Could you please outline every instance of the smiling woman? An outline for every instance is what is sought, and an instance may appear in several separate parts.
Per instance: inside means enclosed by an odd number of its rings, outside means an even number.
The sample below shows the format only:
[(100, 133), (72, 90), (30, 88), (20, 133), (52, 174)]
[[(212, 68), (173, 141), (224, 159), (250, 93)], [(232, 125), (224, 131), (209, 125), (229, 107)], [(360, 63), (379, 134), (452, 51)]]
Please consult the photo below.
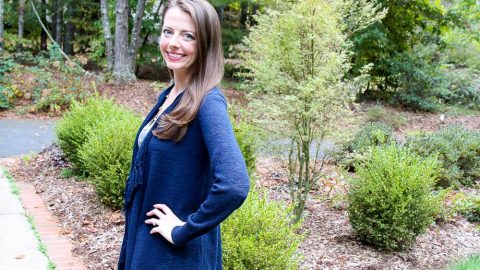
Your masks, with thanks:
[(161, 93), (157, 103), (142, 124), (135, 140), (131, 168), (125, 190), (125, 232), (119, 261), (118, 269), (172, 270), (193, 269), (215, 270), (222, 269), (222, 256), (219, 224), (244, 202), (248, 192), (249, 179), (244, 159), (237, 144), (227, 112), (226, 99), (218, 86), (223, 75), (223, 61), (219, 20), (213, 7), (205, 0), (173, 0), (168, 2), (164, 12), (160, 49), (174, 83)]

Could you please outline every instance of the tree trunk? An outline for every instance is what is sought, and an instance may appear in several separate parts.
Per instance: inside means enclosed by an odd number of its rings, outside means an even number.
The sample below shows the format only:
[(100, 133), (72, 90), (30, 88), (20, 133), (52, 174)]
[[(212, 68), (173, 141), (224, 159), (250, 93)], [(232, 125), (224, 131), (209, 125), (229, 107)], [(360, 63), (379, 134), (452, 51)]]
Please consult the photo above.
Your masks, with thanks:
[(249, 17), (250, 26), (255, 26), (257, 23), (254, 17), (254, 15), (257, 15), (258, 13), (259, 8), (259, 4), (255, 4), (257, 3), (253, 4), (252, 9), (251, 15)]
[(248, 3), (242, 1), (241, 6), (240, 23), (241, 27), (246, 28), (247, 19), (248, 15)]
[(52, 0), (52, 2), (50, 6), (49, 7), (50, 9), (48, 13), (50, 15), (51, 19), (51, 30), (52, 28), (51, 36), (52, 36), (54, 40), (56, 36), (56, 29), (57, 15), (57, 11), (56, 13), (58, 2), (60, 0)]
[[(47, 35), (44, 29), (42, 27), (41, 34), (40, 49), (45, 51), (46, 49), (47, 51)], [(41, 0), (41, 9), (40, 14), (41, 12), (41, 18), (45, 18), (45, 21), (47, 21), (46, 6), (46, 0)]]
[(222, 4), (221, 6), (215, 7), (215, 9), (216, 11), (221, 24), (222, 26), (224, 23), (224, 7)]
[[(164, 6), (165, 0), (159, 0), (159, 1), (158, 5), (154, 14), (154, 18), (153, 21), (157, 21), (158, 20), (161, 13), (163, 13), (163, 8), (162, 7)], [(144, 37), (141, 46), (143, 46), (147, 43), (149, 36), (151, 33), (151, 31), (149, 30)], [(138, 72), (138, 65), (135, 69), (135, 74), (139, 73)], [(164, 24), (162, 23), (164, 22), (160, 22), (160, 25)], [(161, 10), (162, 12), (160, 12)]]
[(73, 42), (74, 38), (75, 26), (73, 23), (74, 13), (75, 9), (74, 4), (76, 2), (70, 1), (67, 4), (67, 14), (64, 40), (63, 47), (63, 51), (68, 55), (73, 55), (74, 53)]
[(115, 42), (114, 53), (115, 53), (113, 74), (114, 78), (117, 83), (135, 80), (135, 76), (131, 69), (131, 65), (128, 51), (128, 35), (129, 1), (127, 0), (116, 0), (116, 14), (115, 37)]
[(21, 52), (23, 47), (22, 40), (23, 42), (24, 30), (24, 16), (25, 4), (25, 0), (19, 0), (18, 5), (18, 41), (16, 46), (17, 48), (17, 52)]
[(131, 36), (131, 40), (129, 50), (130, 71), (134, 74), (135, 72), (136, 61), (138, 49), (141, 44), (140, 34), (141, 30), (141, 27), (144, 15), (146, 0), (138, 0), (135, 14), (134, 23)]
[(4, 1), (2, 0), (0, 0), (0, 56), (2, 56), (3, 52), (3, 36), (4, 28), (3, 17), (4, 5)]
[(107, 68), (108, 72), (112, 72), (113, 70), (114, 61), (113, 48), (112, 36), (110, 28), (110, 23), (108, 14), (108, 1), (106, 0), (101, 0), (101, 12), (102, 24), (105, 42), (106, 51), (107, 63)]
[(56, 1), (55, 14), (56, 19), (55, 22), (55, 40), (59, 46), (61, 46), (62, 40), (62, 35), (63, 15), (63, 0), (58, 0)]

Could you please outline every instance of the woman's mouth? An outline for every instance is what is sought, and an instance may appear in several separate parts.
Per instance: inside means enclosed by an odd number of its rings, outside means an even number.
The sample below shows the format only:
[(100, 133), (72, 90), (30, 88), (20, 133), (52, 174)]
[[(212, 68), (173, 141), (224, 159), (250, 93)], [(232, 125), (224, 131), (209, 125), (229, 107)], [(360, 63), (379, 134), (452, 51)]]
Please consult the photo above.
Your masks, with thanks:
[(169, 60), (173, 61), (177, 61), (182, 59), (185, 55), (177, 53), (172, 52), (168, 52), (167, 50), (167, 55), (169, 59)]

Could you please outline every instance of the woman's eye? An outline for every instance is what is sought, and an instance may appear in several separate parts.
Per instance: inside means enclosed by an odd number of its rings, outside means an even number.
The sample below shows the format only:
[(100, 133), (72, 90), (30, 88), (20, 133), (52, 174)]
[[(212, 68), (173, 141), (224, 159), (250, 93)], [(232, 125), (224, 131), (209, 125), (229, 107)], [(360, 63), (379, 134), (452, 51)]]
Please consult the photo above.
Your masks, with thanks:
[(183, 35), (183, 36), (186, 41), (190, 41), (194, 40), (194, 36), (190, 34), (187, 33)]
[(172, 31), (168, 29), (164, 29), (162, 32), (164, 36), (171, 36), (172, 35)]

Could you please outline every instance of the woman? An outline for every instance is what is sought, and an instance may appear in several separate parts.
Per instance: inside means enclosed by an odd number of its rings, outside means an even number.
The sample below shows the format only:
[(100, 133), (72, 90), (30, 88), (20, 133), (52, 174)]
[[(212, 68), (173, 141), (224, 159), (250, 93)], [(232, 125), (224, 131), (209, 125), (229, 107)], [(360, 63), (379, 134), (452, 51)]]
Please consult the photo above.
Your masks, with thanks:
[(160, 50), (174, 82), (171, 86), (161, 93), (156, 105), (146, 118), (135, 141), (131, 170), (125, 189), (125, 205), (126, 227), (119, 261), (118, 269), (136, 269), (141, 270), (222, 269), (221, 241), (219, 224), (244, 202), (248, 192), (249, 182), (245, 163), (234, 136), (227, 112), (225, 97), (217, 87), (223, 75), (223, 62), (220, 25), (215, 9), (205, 0), (171, 0), (164, 10), (162, 33), (160, 39)]

